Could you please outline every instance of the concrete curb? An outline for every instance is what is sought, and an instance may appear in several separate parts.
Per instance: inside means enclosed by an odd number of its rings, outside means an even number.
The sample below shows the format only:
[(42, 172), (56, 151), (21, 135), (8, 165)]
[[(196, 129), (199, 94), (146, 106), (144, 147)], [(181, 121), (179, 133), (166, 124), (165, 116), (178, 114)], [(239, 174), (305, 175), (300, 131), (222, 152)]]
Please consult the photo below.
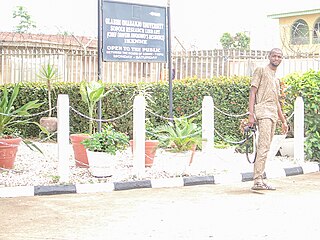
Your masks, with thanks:
[[(200, 185), (209, 184), (222, 184), (234, 182), (244, 182), (253, 180), (253, 172), (244, 172), (246, 173), (234, 174), (219, 174), (215, 176), (199, 176), (181, 177), (162, 179), (143, 180), (123, 182), (88, 184), (57, 185), (49, 186), (28, 186), (6, 187), (0, 188), (0, 198), (12, 197), (37, 196), (63, 194), (86, 193), (107, 192), (127, 190), (143, 188), (160, 188), (179, 187)], [(318, 172), (320, 171), (320, 164), (313, 164), (311, 165), (305, 165), (297, 167), (288, 168), (284, 168), (279, 171), (271, 172), (266, 171), (265, 177), (273, 178), (298, 175), (307, 173)]]

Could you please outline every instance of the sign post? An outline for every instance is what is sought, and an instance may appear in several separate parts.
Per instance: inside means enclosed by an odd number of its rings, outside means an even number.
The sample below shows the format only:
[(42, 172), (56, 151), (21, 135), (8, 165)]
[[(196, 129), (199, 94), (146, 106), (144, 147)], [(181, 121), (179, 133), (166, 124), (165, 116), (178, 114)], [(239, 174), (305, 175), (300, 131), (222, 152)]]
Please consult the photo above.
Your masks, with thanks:
[[(101, 44), (101, 26), (102, 16), (101, 12), (102, 8), (101, 4), (101, 0), (98, 0), (98, 44), (97, 42), (98, 48), (98, 79), (97, 79), (98, 81), (102, 79), (101, 76), (101, 65), (102, 61)], [(98, 119), (101, 120), (102, 116), (102, 107), (101, 98), (98, 102)], [(101, 121), (99, 121), (98, 124), (98, 132), (101, 132)]]
[(167, 10), (168, 28), (168, 67), (169, 73), (168, 77), (169, 81), (169, 116), (172, 122), (173, 122), (173, 101), (172, 82), (172, 72), (171, 53), (171, 33), (170, 14), (170, 0), (168, 0), (167, 5)]
[(103, 38), (103, 61), (114, 61), (119, 62), (123, 61), (134, 62), (167, 62), (167, 42), (166, 19), (166, 7), (153, 6), (120, 2), (116, 2), (104, 0), (103, 9), (103, 17), (102, 21), (103, 25), (102, 29), (103, 33), (102, 40)]
[[(102, 24), (102, 31), (101, 35), (102, 41), (102, 49), (98, 43), (99, 51), (98, 55), (102, 54), (102, 61), (127, 62), (161, 62), (168, 63), (169, 95), (169, 115), (171, 120), (173, 117), (173, 105), (172, 82), (171, 46), (170, 19), (170, 0), (167, 3), (167, 7), (155, 6), (113, 1), (109, 0), (99, 0), (99, 13), (102, 11), (102, 19), (99, 14), (99, 32)], [(98, 66), (98, 76), (101, 80), (101, 73), (100, 58), (98, 57), (99, 61)], [(99, 105), (99, 119), (101, 119), (101, 102)], [(98, 35), (98, 41), (100, 41), (100, 35)]]

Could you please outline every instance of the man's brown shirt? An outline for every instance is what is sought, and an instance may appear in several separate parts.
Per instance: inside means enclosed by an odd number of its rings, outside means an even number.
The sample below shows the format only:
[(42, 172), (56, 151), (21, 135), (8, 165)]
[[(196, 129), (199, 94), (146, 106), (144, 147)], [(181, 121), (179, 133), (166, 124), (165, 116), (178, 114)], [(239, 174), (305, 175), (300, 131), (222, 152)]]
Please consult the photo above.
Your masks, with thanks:
[(257, 87), (256, 100), (254, 108), (255, 114), (257, 119), (262, 119), (267, 118), (272, 119), (275, 123), (278, 119), (278, 115), (277, 102), (279, 98), (280, 92), (280, 88), (279, 79), (275, 77), (275, 72), (269, 66), (263, 67), (265, 68), (260, 67), (255, 70), (251, 83), (251, 86)]

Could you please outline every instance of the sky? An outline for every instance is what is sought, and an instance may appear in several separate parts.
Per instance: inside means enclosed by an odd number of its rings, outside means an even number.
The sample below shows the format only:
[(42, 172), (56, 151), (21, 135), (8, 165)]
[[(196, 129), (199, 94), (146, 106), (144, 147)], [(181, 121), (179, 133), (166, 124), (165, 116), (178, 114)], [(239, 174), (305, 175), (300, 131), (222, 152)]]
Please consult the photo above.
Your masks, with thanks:
[[(271, 14), (314, 9), (319, 9), (319, 0), (240, 0), (225, 0), (221, 1), (211, 0), (170, 0), (170, 13), (172, 40), (172, 46), (175, 48), (179, 47), (178, 40), (184, 48), (189, 49), (201, 50), (221, 48), (219, 40), (224, 32), (228, 32), (234, 35), (238, 32), (245, 32), (251, 37), (251, 49), (260, 50), (268, 50), (274, 47), (280, 47), (278, 20), (266, 17)], [(78, 35), (97, 36), (97, 6), (98, 0), (0, 0), (0, 31), (12, 31), (17, 24), (17, 20), (13, 19), (12, 14), (16, 6), (24, 6), (35, 22), (39, 33), (60, 33), (66, 31)], [(169, 0), (129, 0), (125, 2), (138, 3), (161, 6), (166, 6)]]

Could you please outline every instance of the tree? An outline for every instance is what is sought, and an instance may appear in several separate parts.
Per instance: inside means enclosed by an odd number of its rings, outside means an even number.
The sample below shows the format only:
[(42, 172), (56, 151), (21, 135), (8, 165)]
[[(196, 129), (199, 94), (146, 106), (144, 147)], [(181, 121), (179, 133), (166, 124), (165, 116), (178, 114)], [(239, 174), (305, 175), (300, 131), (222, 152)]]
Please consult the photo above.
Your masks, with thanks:
[(245, 50), (249, 50), (250, 48), (250, 37), (245, 34), (247, 33), (242, 32), (238, 32), (234, 37), (229, 33), (223, 33), (222, 37), (220, 38), (220, 42), (222, 45), (223, 49), (232, 49)]
[(36, 25), (34, 21), (30, 19), (32, 18), (31, 17), (28, 13), (26, 9), (22, 6), (17, 6), (15, 10), (13, 12), (13, 18), (17, 18), (19, 21), (18, 25), (16, 26), (16, 30), (14, 31), (21, 33), (25, 33), (29, 31), (30, 29), (35, 28), (36, 28)]
[(249, 50), (250, 48), (250, 37), (248, 36), (243, 32), (236, 33), (236, 36), (234, 38), (234, 46), (236, 49), (245, 50)]
[(222, 45), (223, 49), (229, 49), (233, 47), (234, 41), (234, 40), (230, 33), (223, 33), (222, 37), (220, 38), (220, 42)]

